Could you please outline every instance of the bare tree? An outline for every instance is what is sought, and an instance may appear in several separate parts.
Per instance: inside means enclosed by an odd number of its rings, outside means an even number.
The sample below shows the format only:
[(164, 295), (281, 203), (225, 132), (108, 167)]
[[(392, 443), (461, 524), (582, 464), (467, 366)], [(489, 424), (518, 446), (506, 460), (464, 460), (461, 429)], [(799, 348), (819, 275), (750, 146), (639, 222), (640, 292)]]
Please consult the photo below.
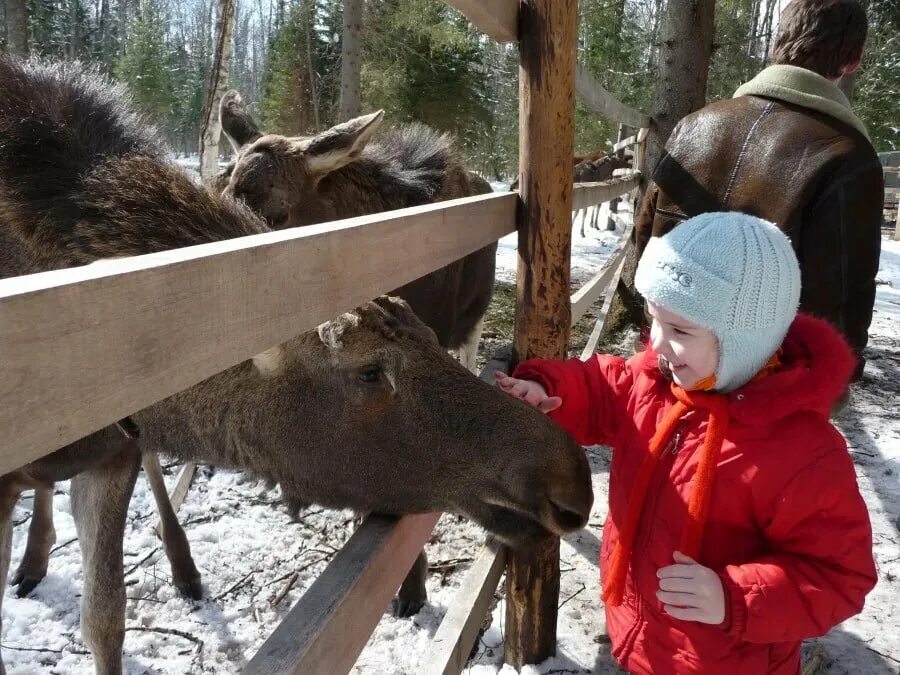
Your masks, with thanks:
[(340, 105), (339, 112), (341, 121), (347, 120), (359, 116), (360, 112), (360, 87), (361, 45), (362, 20), (364, 0), (343, 0), (343, 24), (341, 70)]
[(6, 34), (6, 43), (8, 52), (15, 55), (25, 56), (29, 53), (28, 36), (28, 13), (26, 0), (5, 0)]
[(219, 6), (215, 48), (201, 121), (199, 146), (201, 178), (205, 179), (218, 172), (218, 146), (221, 134), (221, 125), (218, 114), (219, 105), (227, 87), (229, 66), (232, 50), (232, 40), (235, 18), (235, 0), (219, 0)]
[(644, 166), (651, 173), (661, 157), (664, 145), (678, 121), (686, 115), (702, 107), (705, 103), (707, 80), (714, 33), (714, 14), (715, 0), (669, 0), (662, 23), (658, 62), (659, 64), (653, 104), (650, 113), (652, 121), (647, 140), (647, 150)]

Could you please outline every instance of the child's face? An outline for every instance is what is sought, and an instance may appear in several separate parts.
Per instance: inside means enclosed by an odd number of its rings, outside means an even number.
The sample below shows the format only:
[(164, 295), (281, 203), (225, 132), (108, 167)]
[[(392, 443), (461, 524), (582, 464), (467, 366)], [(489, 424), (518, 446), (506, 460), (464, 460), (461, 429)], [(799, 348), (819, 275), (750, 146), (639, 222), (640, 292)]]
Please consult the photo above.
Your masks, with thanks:
[(717, 337), (709, 330), (692, 323), (679, 315), (675, 314), (652, 302), (648, 302), (648, 311), (653, 319), (651, 327), (651, 345), (654, 351), (666, 360), (675, 383), (688, 390), (697, 383), (715, 373), (718, 364), (719, 354)]

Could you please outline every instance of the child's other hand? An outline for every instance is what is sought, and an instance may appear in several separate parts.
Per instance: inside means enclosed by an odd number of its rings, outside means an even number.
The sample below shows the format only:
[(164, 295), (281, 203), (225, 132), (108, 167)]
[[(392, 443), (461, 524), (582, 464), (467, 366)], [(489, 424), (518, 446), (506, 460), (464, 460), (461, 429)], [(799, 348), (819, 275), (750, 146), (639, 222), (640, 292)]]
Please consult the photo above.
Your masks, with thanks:
[(664, 605), (665, 611), (674, 618), (716, 625), (721, 624), (725, 618), (725, 601), (724, 590), (721, 579), (712, 569), (703, 566), (685, 555), (676, 551), (673, 555), (676, 564), (658, 569), (658, 575), (660, 581), (657, 597)]
[(537, 382), (513, 378), (500, 371), (495, 371), (494, 376), (499, 387), (509, 394), (524, 401), (542, 412), (547, 413), (557, 409), (562, 405), (562, 398), (554, 396), (548, 396), (543, 386)]

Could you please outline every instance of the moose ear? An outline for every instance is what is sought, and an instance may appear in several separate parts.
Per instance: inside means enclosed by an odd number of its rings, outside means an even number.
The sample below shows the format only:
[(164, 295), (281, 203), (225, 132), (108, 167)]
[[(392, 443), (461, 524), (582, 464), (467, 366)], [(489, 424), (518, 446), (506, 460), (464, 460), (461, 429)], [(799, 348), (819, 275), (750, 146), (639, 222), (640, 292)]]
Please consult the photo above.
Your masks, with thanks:
[(252, 358), (254, 365), (260, 373), (265, 376), (271, 376), (276, 374), (281, 371), (284, 360), (284, 353), (283, 348), (279, 345), (278, 345), (258, 354)]
[(380, 125), (385, 111), (381, 110), (372, 114), (356, 118), (333, 127), (309, 140), (304, 148), (304, 155), (307, 161), (308, 171), (312, 174), (326, 174), (345, 166), (359, 157), (363, 149)]
[(239, 152), (242, 147), (255, 141), (263, 135), (244, 105), (241, 97), (237, 91), (230, 90), (224, 94), (220, 103), (219, 112), (222, 129), (232, 146), (235, 152)]

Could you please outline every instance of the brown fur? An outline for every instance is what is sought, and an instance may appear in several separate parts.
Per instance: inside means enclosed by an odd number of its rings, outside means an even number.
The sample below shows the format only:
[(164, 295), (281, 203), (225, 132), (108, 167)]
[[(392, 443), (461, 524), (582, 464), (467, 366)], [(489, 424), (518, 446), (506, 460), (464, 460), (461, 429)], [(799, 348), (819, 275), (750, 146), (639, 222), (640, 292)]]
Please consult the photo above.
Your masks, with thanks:
[[(262, 134), (235, 91), (225, 95), (220, 108), (222, 127), (237, 151), (235, 163), (212, 182), (225, 193), (243, 200), (275, 229), (308, 225), (491, 192), (489, 183), (467, 170), (448, 137), (416, 123), (375, 136), (381, 118), (379, 113), (350, 120), (313, 137), (292, 137)], [(435, 331), (441, 345), (456, 350), (477, 330), (493, 294), (496, 242), (390, 293), (406, 300), (420, 318)]]
[[(144, 447), (186, 460), (244, 469), (282, 483), (290, 493), (329, 506), (396, 514), (448, 510), (468, 516), (512, 544), (583, 527), (592, 502), (589, 469), (582, 449), (543, 415), (474, 378), (441, 349), (432, 333), (401, 300), (381, 298), (282, 344), (260, 369), (251, 359), (135, 414)], [(264, 223), (236, 203), (197, 187), (139, 142), (141, 130), (103, 81), (67, 67), (28, 66), (0, 56), (0, 90), (15, 95), (0, 98), (0, 245), (0, 277), (94, 260), (103, 255), (126, 255), (266, 230)], [(99, 673), (121, 673), (125, 596), (122, 568), (122, 542), (125, 514), (140, 462), (140, 448), (110, 426), (0, 479), (0, 586), (9, 567), (12, 507), (21, 490), (72, 478), (72, 504), (84, 560), (83, 638), (93, 652)], [(53, 176), (52, 191), (39, 184), (42, 165)], [(106, 127), (96, 126), (106, 103), (121, 114), (108, 114)], [(52, 173), (57, 166), (80, 166), (78, 174)], [(4, 154), (18, 148), (24, 154), (15, 161)]]

